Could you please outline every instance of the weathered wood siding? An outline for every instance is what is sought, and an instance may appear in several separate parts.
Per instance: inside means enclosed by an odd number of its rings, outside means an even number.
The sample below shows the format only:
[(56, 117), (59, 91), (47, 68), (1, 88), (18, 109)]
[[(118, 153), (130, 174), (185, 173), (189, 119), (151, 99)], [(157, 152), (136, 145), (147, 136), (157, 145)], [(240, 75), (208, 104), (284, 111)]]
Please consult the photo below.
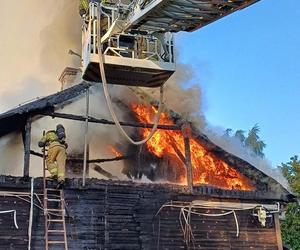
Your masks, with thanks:
[[(68, 216), (66, 220), (67, 224), (69, 249), (84, 249), (89, 250), (112, 249), (126, 250), (143, 249), (167, 249), (171, 250), (186, 249), (179, 223), (179, 209), (165, 208), (158, 218), (154, 216), (163, 203), (173, 200), (190, 201), (196, 199), (208, 199), (208, 195), (189, 195), (177, 188), (170, 186), (138, 184), (124, 184), (109, 182), (102, 182), (95, 185), (88, 185), (86, 189), (81, 189), (74, 184), (66, 187), (65, 192)], [(193, 216), (192, 225), (195, 236), (195, 249), (217, 250), (222, 249), (259, 249), (272, 250), (278, 249), (274, 222), (269, 222), (266, 228), (262, 228), (255, 218), (251, 215), (251, 211), (242, 211), (237, 213), (240, 229), (240, 236), (236, 237), (236, 226), (232, 215), (217, 218), (198, 216)], [(27, 249), (28, 239), (28, 225), (30, 204), (16, 197), (5, 197), (0, 195), (0, 211), (16, 209), (19, 229), (14, 227), (12, 214), (0, 214), (0, 249)], [(32, 249), (44, 249), (44, 221), (43, 212), (35, 206), (32, 237)], [(19, 184), (14, 186), (0, 185), (0, 190), (15, 190), (23, 185)], [(41, 193), (38, 189), (38, 183), (34, 192)], [(30, 191), (23, 186), (22, 191)], [(37, 198), (34, 203), (38, 204)], [(57, 247), (52, 249), (63, 249)]]

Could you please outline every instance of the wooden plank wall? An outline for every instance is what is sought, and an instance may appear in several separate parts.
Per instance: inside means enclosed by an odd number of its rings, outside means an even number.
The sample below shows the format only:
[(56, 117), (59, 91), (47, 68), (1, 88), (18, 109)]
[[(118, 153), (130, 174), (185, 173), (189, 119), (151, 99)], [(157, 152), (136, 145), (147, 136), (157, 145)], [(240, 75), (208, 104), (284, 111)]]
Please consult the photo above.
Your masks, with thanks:
[(19, 229), (16, 229), (14, 224), (13, 213), (8, 213), (0, 214), (0, 249), (6, 250), (11, 249), (27, 249), (28, 239), (28, 224), (30, 204), (23, 201), (18, 198), (12, 197), (6, 197), (0, 196), (0, 211), (16, 210), (17, 222)]
[[(147, 250), (162, 249), (171, 250), (186, 249), (179, 223), (179, 209), (168, 208), (164, 209), (159, 217), (153, 218), (162, 204), (171, 200), (180, 200), (185, 201), (202, 198), (198, 196), (193, 196), (170, 190), (168, 192), (158, 187), (149, 186), (119, 185), (104, 185), (84, 190), (74, 188), (65, 190), (65, 197), (67, 204), (68, 217), (66, 218), (67, 224), (69, 249), (103, 250), (101, 249), (128, 250), (143, 249)], [(240, 237), (235, 237), (236, 229), (234, 219), (232, 215), (217, 218), (198, 216), (193, 216), (192, 225), (195, 236), (195, 249), (217, 250), (222, 249), (257, 249), (272, 250), (278, 249), (274, 222), (268, 224), (266, 228), (262, 228), (255, 218), (251, 215), (251, 211), (243, 211), (237, 213), (240, 229)], [(0, 215), (0, 249), (27, 249), (28, 239), (28, 224), (30, 204), (17, 198), (0, 196), (0, 211), (13, 209), (17, 209), (17, 221), (20, 229), (15, 229), (12, 214)], [(32, 249), (44, 249), (44, 219), (42, 210), (35, 207), (34, 211)], [(63, 249), (57, 247), (52, 249)]]
[[(266, 228), (262, 228), (255, 218), (251, 215), (251, 211), (239, 211), (237, 215), (240, 228), (240, 233), (238, 237), (236, 237), (236, 227), (233, 215), (218, 217), (192, 216), (192, 226), (195, 239), (195, 242), (190, 244), (190, 249), (194, 249), (217, 250), (228, 250), (232, 249), (236, 250), (243, 249), (252, 249), (277, 250), (278, 248), (276, 244), (276, 235), (274, 227), (274, 223), (268, 222)], [(182, 249), (179, 241), (181, 233), (180, 227), (174, 227), (175, 224), (179, 225), (178, 214), (178, 209), (166, 209), (160, 218), (160, 249)], [(218, 213), (221, 211), (216, 211), (210, 210), (210, 212)], [(175, 234), (179, 237), (174, 238)], [(202, 210), (204, 213), (208, 211)]]

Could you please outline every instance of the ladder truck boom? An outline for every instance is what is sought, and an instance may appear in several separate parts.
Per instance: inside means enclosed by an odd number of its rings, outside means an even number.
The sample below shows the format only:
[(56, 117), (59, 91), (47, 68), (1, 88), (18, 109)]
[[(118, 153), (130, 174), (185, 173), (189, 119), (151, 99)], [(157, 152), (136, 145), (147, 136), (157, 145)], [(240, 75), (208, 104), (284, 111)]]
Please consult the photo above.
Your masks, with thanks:
[(126, 26), (124, 30), (135, 29), (145, 30), (149, 32), (165, 32), (194, 31), (207, 25), (225, 16), (249, 6), (259, 1), (257, 0), (210, 0), (203, 1), (195, 0), (140, 0), (142, 1), (137, 1), (136, 6), (133, 11), (128, 17)]
[(87, 13), (81, 16), (83, 20), (82, 33), (82, 47), (83, 79), (91, 81), (101, 82), (101, 75), (99, 69), (99, 58), (98, 43), (101, 43), (101, 52), (103, 59), (107, 81), (109, 84), (114, 84), (134, 86), (155, 87), (162, 86), (176, 70), (175, 57), (174, 38), (173, 34), (180, 31), (185, 31), (192, 32), (236, 11), (240, 10), (253, 4), (260, 0), (104, 0), (106, 1), (89, 0), (89, 7)]

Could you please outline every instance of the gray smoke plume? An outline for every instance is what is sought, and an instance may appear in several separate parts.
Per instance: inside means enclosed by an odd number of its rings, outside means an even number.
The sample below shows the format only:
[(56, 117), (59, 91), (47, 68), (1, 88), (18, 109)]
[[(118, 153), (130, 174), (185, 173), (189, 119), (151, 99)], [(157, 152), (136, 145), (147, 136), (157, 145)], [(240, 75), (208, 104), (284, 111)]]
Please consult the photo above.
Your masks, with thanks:
[[(195, 75), (191, 66), (192, 65), (182, 64), (178, 63), (176, 67), (176, 71), (171, 77), (164, 85), (164, 102), (167, 108), (176, 112), (181, 115), (182, 119), (192, 121), (197, 127), (201, 128), (204, 127), (206, 123), (205, 118), (202, 112), (203, 108), (202, 97), (202, 91), (200, 87), (199, 83), (195, 83), (186, 89), (185, 84), (193, 79)], [(142, 90), (155, 99), (159, 99), (159, 89), (149, 89)]]
[[(53, 119), (49, 117), (43, 117), (33, 123), (32, 130), (32, 149), (36, 151), (40, 151), (37, 144), (41, 137), (43, 130), (47, 131), (55, 128), (57, 124), (63, 124), (66, 130), (67, 140), (69, 146), (67, 150), (68, 154), (71, 155), (83, 153), (84, 147), (84, 138), (85, 124), (84, 122), (61, 119), (57, 118)], [(116, 155), (112, 152), (111, 147), (115, 147), (116, 144), (127, 145), (114, 126), (89, 123), (88, 133), (89, 155), (90, 159), (114, 158)], [(102, 91), (101, 85), (100, 84), (91, 88), (90, 91), (89, 104), (90, 102), (89, 116), (97, 118), (111, 120), (109, 112), (105, 104), (105, 98)], [(73, 102), (57, 112), (61, 112), (85, 116), (86, 110), (86, 103), (85, 94), (83, 94)], [(120, 178), (124, 177), (121, 173), (123, 166), (123, 161), (118, 162), (101, 164), (102, 167)], [(125, 115), (116, 104), (115, 106), (115, 110), (120, 120), (126, 120)], [(92, 171), (89, 176), (100, 177)], [(33, 170), (32, 175), (38, 175), (40, 174)], [(114, 97), (113, 90), (112, 93), (112, 97)], [(40, 160), (38, 164), (42, 164)], [(124, 154), (126, 152), (120, 152)]]
[[(80, 52), (81, 43), (81, 22), (78, 13), (78, 2), (73, 0), (56, 1), (50, 0), (41, 1), (37, 0), (20, 1), (14, 0), (7, 2), (3, 2), (0, 11), (3, 20), (0, 28), (0, 32), (7, 35), (0, 42), (0, 65), (3, 70), (0, 76), (1, 87), (0, 92), (0, 112), (20, 103), (34, 98), (38, 96), (44, 96), (59, 90), (60, 86), (57, 80), (63, 69), (67, 66), (79, 67), (79, 61), (77, 57), (72, 57), (66, 52), (70, 49)], [(169, 81), (166, 88), (166, 105), (175, 110), (183, 113), (187, 116), (198, 112), (200, 100), (193, 88), (182, 91), (179, 83), (192, 78), (192, 71), (183, 65)], [(32, 150), (39, 150), (36, 145), (41, 136), (43, 130), (53, 129), (57, 123), (63, 123), (68, 131), (68, 138), (70, 146), (68, 151), (74, 153), (83, 151), (83, 135), (84, 127), (82, 122), (63, 121), (58, 119), (52, 120), (51, 118), (45, 117), (33, 123), (32, 132)], [(116, 143), (127, 144), (121, 138), (118, 132), (112, 127), (98, 126), (90, 123), (89, 136), (89, 143), (96, 145), (90, 149), (91, 157), (103, 158), (113, 156), (107, 147), (107, 143)], [(101, 90), (94, 90), (91, 96), (91, 116), (110, 119)], [(15, 158), (14, 166), (21, 166), (16, 170), (18, 175), (22, 174), (21, 168), (23, 159), (22, 152), (23, 147), (20, 135), (9, 136), (10, 140), (2, 139), (1, 142), (5, 141), (5, 152), (10, 149), (14, 152), (18, 151), (19, 157)], [(118, 86), (112, 89), (112, 95), (126, 103), (138, 101), (128, 88)], [(84, 115), (85, 102), (83, 98), (66, 107), (64, 112)], [(41, 166), (41, 160), (32, 156), (32, 165)], [(32, 166), (32, 174), (41, 174), (41, 169)], [(182, 106), (186, 106), (183, 111), (178, 103), (178, 96), (182, 97)], [(13, 9), (15, 14), (13, 21), (7, 9)], [(124, 117), (123, 113), (115, 107), (121, 121)]]
[[(12, 0), (2, 2), (0, 10), (1, 20), (0, 32), (3, 36), (0, 40), (0, 65), (1, 69), (0, 80), (0, 113), (18, 104), (41, 95), (45, 96), (60, 89), (58, 81), (59, 76), (66, 66), (79, 67), (79, 58), (68, 55), (69, 48), (80, 53), (81, 33), (81, 22), (78, 13), (78, 2), (74, 0), (28, 0), (24, 1)], [(189, 65), (178, 64), (176, 72), (165, 85), (165, 103), (168, 108), (182, 115), (183, 119), (190, 120), (206, 133), (213, 141), (224, 149), (244, 159), (262, 171), (276, 179), (285, 186), (286, 181), (279, 173), (274, 173), (273, 169), (266, 160), (253, 156), (243, 147), (238, 142), (225, 140), (217, 133), (205, 128), (206, 124), (202, 109), (202, 93), (198, 83), (188, 88), (184, 88), (182, 84), (194, 78), (193, 71)], [(83, 152), (83, 138), (84, 124), (80, 122), (68, 121), (45, 117), (33, 123), (32, 134), (32, 149), (38, 151), (37, 143), (41, 136), (43, 130), (54, 129), (57, 123), (62, 123), (66, 127), (69, 145), (68, 152)], [(21, 175), (23, 162), (23, 147), (20, 133), (4, 137), (0, 141), (1, 174)], [(107, 144), (126, 144), (114, 127), (102, 126), (90, 124), (89, 135), (89, 142), (91, 146), (90, 158), (105, 158), (114, 156), (111, 151), (107, 148)], [(106, 107), (104, 98), (98, 86), (91, 95), (91, 105), (90, 115), (101, 118), (111, 119)], [(127, 88), (118, 86), (111, 88), (112, 95), (127, 104), (137, 100), (135, 95)], [(78, 100), (64, 109), (65, 113), (85, 114), (85, 100), (79, 98)], [(32, 156), (31, 175), (41, 175), (41, 160)], [(122, 167), (115, 163), (107, 165), (107, 169), (114, 175), (121, 176), (120, 171)], [(158, 99), (158, 91), (153, 89), (142, 90), (154, 98)], [(116, 105), (116, 110), (121, 120), (127, 120), (123, 113)], [(13, 18), (10, 10), (14, 13)]]
[(80, 51), (81, 32), (80, 27), (80, 18), (77, 13), (78, 9), (78, 2), (73, 0), (66, 0), (62, 1), (56, 0), (28, 0), (24, 1), (14, 0), (9, 1), (2, 1), (0, 11), (1, 20), (0, 31), (2, 35), (0, 41), (0, 65), (1, 69), (0, 80), (0, 113), (20, 103), (42, 95), (44, 96), (59, 90), (58, 78), (66, 66), (79, 66), (79, 60), (67, 54), (69, 49)]
[(0, 160), (1, 158), (0, 167), (0, 174), (19, 176), (23, 175), (21, 164), (23, 163), (23, 147), (21, 134), (16, 133), (12, 133), (1, 138), (0, 143)]
[[(79, 66), (79, 60), (68, 55), (68, 50), (72, 49), (76, 51), (80, 51), (81, 32), (80, 29), (80, 18), (77, 13), (78, 9), (78, 2), (73, 0), (47, 0), (43, 1), (37, 0), (28, 0), (24, 1), (14, 0), (1, 2), (1, 6), (0, 10), (1, 20), (0, 32), (2, 36), (0, 40), (0, 65), (1, 69), (0, 80), (0, 113), (20, 103), (30, 100), (39, 96), (44, 96), (59, 90), (59, 86), (58, 79), (61, 73), (66, 66), (71, 66), (75, 67)], [(23, 146), (20, 134), (16, 135), (15, 134), (6, 136), (0, 140), (1, 173), (5, 174), (22, 175), (23, 153)], [(32, 170), (38, 169), (33, 162)], [(37, 163), (41, 166), (40, 162)]]

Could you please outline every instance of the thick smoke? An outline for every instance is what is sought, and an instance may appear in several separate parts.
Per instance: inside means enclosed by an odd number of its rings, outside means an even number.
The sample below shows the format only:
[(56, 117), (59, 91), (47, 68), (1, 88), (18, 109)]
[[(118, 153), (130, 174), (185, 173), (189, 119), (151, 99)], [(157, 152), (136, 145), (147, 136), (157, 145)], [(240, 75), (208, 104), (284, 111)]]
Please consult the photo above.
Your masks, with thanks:
[(39, 96), (43, 96), (56, 91), (60, 88), (58, 81), (59, 76), (66, 66), (79, 66), (79, 58), (73, 57), (67, 54), (69, 49), (80, 51), (80, 43), (81, 39), (80, 30), (80, 18), (77, 12), (78, 10), (77, 1), (71, 0), (46, 0), (42, 1), (38, 0), (28, 0), (24, 1), (14, 0), (9, 1), (2, 1), (0, 11), (1, 20), (0, 31), (2, 35), (0, 41), (0, 65), (1, 69), (0, 80), (0, 113), (11, 107)]
[[(70, 0), (58, 1), (46, 0), (42, 3), (38, 0), (19, 1), (13, 0), (8, 2), (4, 2), (0, 11), (3, 20), (0, 29), (1, 33), (6, 35), (0, 42), (0, 52), (1, 56), (0, 63), (3, 70), (0, 75), (1, 86), (0, 91), (0, 113), (25, 101), (31, 100), (39, 96), (45, 96), (60, 89), (58, 79), (63, 69), (67, 66), (79, 67), (79, 58), (68, 55), (68, 50), (72, 49), (79, 52), (81, 45), (81, 24), (78, 12), (78, 1)], [(185, 66), (181, 66), (166, 86), (166, 105), (187, 117), (192, 113), (198, 113), (200, 100), (193, 88), (182, 91), (179, 83), (192, 79), (192, 71)], [(57, 123), (63, 123), (68, 133), (69, 149), (70, 153), (82, 152), (83, 146), (83, 139), (84, 123), (53, 119), (46, 117), (34, 122), (32, 128), (32, 149), (38, 151), (36, 144), (40, 138), (43, 130), (54, 129)], [(102, 158), (114, 156), (107, 147), (108, 143), (126, 144), (121, 138), (120, 134), (112, 127), (89, 124), (89, 133), (90, 153), (91, 158)], [(18, 166), (13, 174), (22, 175), (23, 147), (20, 135), (10, 135), (2, 140), (2, 154), (9, 152), (18, 152), (19, 157), (15, 157), (13, 164), (3, 161), (1, 168), (5, 174), (7, 165)], [(90, 104), (90, 116), (110, 119), (102, 92), (96, 89), (91, 95)], [(126, 88), (121, 86), (111, 89), (113, 95), (127, 104), (137, 100), (133, 93)], [(64, 112), (84, 115), (85, 101), (82, 97), (72, 104), (64, 108)], [(32, 156), (32, 162), (31, 175), (41, 175), (41, 160)], [(183, 110), (177, 101), (179, 95), (182, 96), (183, 106), (187, 107)], [(125, 119), (121, 110), (116, 110), (121, 121)], [(13, 9), (15, 14), (13, 19), (7, 9)], [(118, 167), (118, 171), (122, 168)]]
[[(1, 19), (0, 60), (1, 71), (0, 78), (0, 113), (20, 103), (34, 98), (38, 96), (44, 96), (59, 90), (58, 77), (66, 66), (79, 67), (79, 58), (68, 55), (69, 48), (80, 53), (81, 41), (80, 18), (78, 14), (78, 1), (72, 0), (28, 0), (24, 1), (12, 0), (2, 2), (0, 10)], [(168, 108), (182, 115), (183, 119), (190, 120), (206, 133), (213, 141), (224, 149), (244, 159), (277, 180), (285, 186), (286, 182), (284, 178), (272, 168), (267, 161), (251, 154), (234, 139), (226, 139), (214, 130), (208, 129), (202, 111), (202, 93), (198, 84), (188, 88), (183, 88), (183, 84), (193, 79), (194, 75), (192, 69), (189, 65), (178, 64), (176, 72), (165, 85), (165, 103)], [(83, 152), (84, 123), (80, 122), (68, 121), (45, 117), (33, 123), (32, 134), (32, 149), (38, 151), (37, 143), (41, 136), (43, 130), (54, 129), (57, 123), (62, 123), (66, 127), (69, 145), (68, 153)], [(23, 162), (23, 146), (20, 134), (12, 134), (0, 139), (1, 174), (21, 175)], [(89, 128), (90, 158), (97, 158), (113, 157), (112, 152), (107, 148), (107, 144), (116, 144), (127, 145), (113, 126), (101, 126), (90, 123)], [(91, 96), (91, 105), (90, 115), (96, 117), (110, 119), (103, 95), (99, 88), (95, 88)], [(113, 95), (127, 104), (136, 100), (136, 96), (127, 88), (119, 86), (111, 89)], [(85, 114), (85, 98), (79, 98), (76, 102), (66, 107), (62, 112), (78, 114)], [(41, 160), (32, 156), (31, 175), (41, 175)], [(121, 176), (122, 163), (107, 164), (107, 169), (114, 175)], [(158, 91), (153, 89), (143, 90), (154, 98), (158, 99)], [(127, 120), (122, 111), (116, 107), (120, 120)]]
[[(31, 100), (39, 96), (44, 96), (59, 90), (60, 86), (58, 79), (63, 70), (67, 66), (78, 67), (80, 62), (78, 58), (68, 55), (68, 50), (71, 49), (80, 52), (81, 32), (80, 28), (81, 22), (78, 13), (78, 2), (73, 0), (47, 0), (43, 1), (37, 0), (29, 0), (25, 1), (11, 0), (11, 1), (2, 1), (0, 10), (1, 20), (0, 32), (2, 36), (0, 40), (0, 65), (1, 69), (0, 80), (0, 113), (25, 101)], [(16, 135), (15, 134), (6, 136), (0, 140), (1, 173), (5, 174), (22, 175), (23, 151), (23, 146), (20, 134)], [(33, 132), (33, 146), (34, 144), (34, 138), (40, 136), (41, 130), (38, 135)], [(38, 167), (34, 166), (31, 170), (35, 171)], [(44, 122), (43, 127), (48, 123)], [(40, 161), (37, 165), (41, 166)], [(34, 125), (32, 130), (35, 131)], [(36, 165), (34, 161), (32, 165)]]
[[(204, 116), (202, 112), (202, 92), (199, 83), (195, 83), (188, 88), (184, 87), (185, 83), (192, 81), (195, 75), (191, 66), (192, 65), (182, 64), (178, 63), (176, 69), (176, 71), (171, 77), (164, 85), (164, 102), (167, 108), (172, 110), (176, 112), (182, 116), (182, 119), (191, 121), (196, 125), (201, 128), (206, 124)], [(160, 98), (159, 97), (159, 91), (156, 87), (156, 89), (148, 89), (144, 90), (146, 93), (156, 99)]]
[(21, 134), (14, 133), (4, 136), (0, 141), (0, 158), (1, 160), (0, 164), (1, 174), (19, 176), (23, 174), (22, 172), (22, 168), (18, 166), (23, 163), (23, 147)]
[[(61, 119), (53, 119), (49, 117), (43, 117), (33, 123), (32, 136), (32, 149), (36, 151), (40, 151), (37, 144), (41, 137), (43, 130), (47, 131), (55, 128), (58, 123), (63, 124), (66, 130), (67, 140), (69, 146), (67, 150), (69, 156), (75, 156), (78, 154), (82, 154), (84, 149), (84, 138), (85, 124), (84, 122)], [(89, 123), (88, 132), (89, 155), (90, 159), (114, 158), (115, 156), (110, 147), (111, 146), (115, 147), (115, 145), (124, 145), (124, 148), (120, 148), (120, 150), (125, 149), (126, 143), (120, 135), (114, 126)], [(105, 104), (105, 98), (102, 92), (101, 84), (95, 86), (90, 89), (89, 101), (90, 107), (88, 116), (97, 118), (111, 120), (111, 119), (108, 109)], [(60, 112), (85, 116), (86, 110), (86, 104), (85, 93), (72, 103), (66, 106), (61, 110), (57, 110)], [(100, 165), (105, 169), (114, 175), (120, 178), (126, 177), (121, 174), (123, 166), (123, 162), (122, 161), (111, 164), (108, 163)], [(126, 120), (124, 114), (116, 104), (115, 106), (115, 110), (120, 120)], [(90, 172), (90, 176), (99, 177), (99, 175), (93, 172)], [(40, 173), (33, 169), (32, 175), (39, 175)], [(114, 87), (111, 88), (112, 95), (114, 98)], [(42, 164), (40, 160), (38, 164)]]

